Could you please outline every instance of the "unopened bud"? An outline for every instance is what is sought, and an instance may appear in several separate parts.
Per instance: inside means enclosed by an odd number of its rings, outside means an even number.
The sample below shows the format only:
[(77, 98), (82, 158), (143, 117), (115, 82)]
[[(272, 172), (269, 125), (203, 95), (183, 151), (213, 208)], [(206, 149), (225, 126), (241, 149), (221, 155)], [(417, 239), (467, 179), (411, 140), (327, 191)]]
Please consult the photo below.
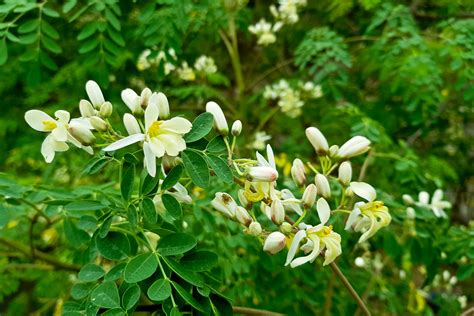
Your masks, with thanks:
[(234, 218), (236, 213), (237, 205), (233, 198), (228, 194), (223, 192), (219, 192), (215, 194), (215, 198), (211, 201), (211, 205), (218, 211), (231, 218)]
[(86, 91), (89, 98), (93, 106), (98, 109), (105, 101), (101, 90), (99, 86), (95, 81), (89, 80), (86, 84)]
[(252, 217), (251, 217), (246, 209), (240, 206), (237, 206), (235, 214), (236, 219), (242, 224), (246, 226), (249, 226), (252, 222)]
[(416, 215), (414, 208), (410, 207), (407, 207), (406, 211), (406, 215), (407, 219), (411, 219), (409, 220), (415, 219)]
[(416, 202), (414, 200), (411, 196), (407, 194), (403, 194), (402, 196), (403, 202), (407, 205), (412, 205)]
[(240, 135), (242, 130), (242, 124), (240, 120), (236, 120), (232, 125), (231, 131), (232, 135), (236, 137)]
[(241, 205), (245, 208), (249, 208), (251, 207), (251, 203), (248, 200), (245, 194), (245, 190), (241, 189), (238, 192), (238, 198)]
[(159, 115), (160, 119), (166, 119), (168, 118), (170, 114), (169, 103), (167, 98), (165, 94), (164, 94), (160, 92), (158, 93), (153, 93), (150, 98), (149, 103), (153, 103), (158, 107), (159, 111)]
[(302, 202), (305, 208), (307, 209), (311, 208), (314, 204), (316, 199), (317, 193), (317, 187), (313, 184), (311, 184), (307, 186), (303, 194), (302, 198)]
[(247, 176), (250, 181), (263, 182), (271, 182), (275, 181), (278, 177), (278, 173), (274, 168), (265, 166), (259, 166), (255, 167), (251, 167), (249, 168)]
[(280, 200), (274, 200), (271, 205), (271, 219), (275, 224), (279, 225), (284, 221), (285, 217), (285, 211), (283, 206)]
[(210, 113), (214, 116), (214, 125), (220, 135), (225, 136), (227, 136), (229, 131), (227, 122), (224, 114), (222, 110), (218, 104), (212, 101), (206, 104), (206, 111)]
[(362, 154), (366, 152), (370, 149), (370, 144), (371, 144), (370, 140), (365, 137), (361, 136), (354, 136), (340, 147), (340, 148), (337, 155), (342, 158), (349, 158)]
[(138, 122), (136, 118), (132, 115), (133, 114), (128, 113), (124, 114), (123, 121), (125, 127), (129, 135), (131, 135), (141, 133), (141, 130)]
[(291, 173), (293, 180), (297, 186), (302, 186), (305, 184), (306, 180), (305, 170), (303, 162), (299, 159), (295, 159), (293, 162), (291, 169)]
[(345, 191), (345, 195), (348, 197), (352, 197), (354, 195), (353, 191), (350, 186), (346, 188)]
[(365, 260), (361, 257), (357, 257), (355, 260), (355, 265), (358, 267), (364, 267), (365, 265)]
[(151, 232), (147, 231), (149, 232), (145, 232), (144, 234), (148, 241), (150, 245), (153, 249), (156, 249), (159, 239), (160, 241), (160, 237), (158, 234)]
[(327, 141), (323, 134), (320, 131), (320, 130), (314, 127), (310, 127), (306, 129), (306, 135), (318, 155), (323, 155), (327, 153), (329, 149), (329, 146)]
[(335, 145), (332, 145), (329, 149), (329, 155), (330, 157), (334, 157), (337, 156), (339, 150), (339, 146)]
[(162, 157), (162, 165), (165, 172), (167, 173), (173, 168), (181, 162), (181, 158), (179, 157), (170, 156), (166, 154)]
[(268, 235), (264, 243), (263, 250), (273, 255), (285, 248), (286, 242), (286, 237), (280, 232), (273, 232), (269, 235)]
[(343, 162), (342, 162), (339, 168), (339, 172), (338, 176), (339, 180), (342, 185), (347, 186), (350, 184), (352, 176), (352, 168), (350, 162), (346, 161), (345, 161)]
[(251, 235), (257, 236), (261, 234), (262, 232), (262, 228), (259, 222), (253, 221), (249, 226), (249, 231)]
[(315, 184), (319, 193), (319, 194), (325, 198), (330, 198), (331, 194), (330, 186), (327, 178), (322, 174), (317, 174), (315, 178)]
[(71, 135), (84, 146), (88, 146), (94, 143), (95, 143), (95, 137), (91, 131), (86, 127), (83, 124), (71, 122), (69, 125), (68, 130)]
[(101, 117), (106, 118), (110, 117), (112, 113), (113, 109), (113, 107), (111, 103), (107, 101), (108, 102), (104, 102), (100, 107), (100, 111), (99, 113)]
[(94, 116), (90, 118), (90, 122), (93, 128), (101, 132), (105, 131), (108, 129), (108, 125), (104, 120), (97, 116)]
[(287, 222), (283, 222), (280, 226), (280, 230), (284, 233), (288, 234), (291, 233), (293, 228), (291, 224)]
[(82, 99), (79, 104), (79, 109), (82, 117), (87, 118), (95, 115), (95, 111), (92, 105), (89, 101)]

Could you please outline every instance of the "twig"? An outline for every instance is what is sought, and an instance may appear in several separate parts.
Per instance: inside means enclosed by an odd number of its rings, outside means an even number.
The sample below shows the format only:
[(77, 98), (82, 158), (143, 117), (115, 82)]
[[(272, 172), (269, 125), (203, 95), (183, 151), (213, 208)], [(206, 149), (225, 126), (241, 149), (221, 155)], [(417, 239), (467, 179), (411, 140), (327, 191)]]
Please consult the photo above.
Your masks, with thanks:
[(329, 264), (331, 268), (337, 277), (339, 278), (350, 294), (354, 299), (365, 314), (366, 316), (370, 316), (371, 314), (365, 304), (357, 293), (352, 286), (348, 280), (336, 264), (337, 263), (333, 262)]
[[(38, 259), (48, 263), (60, 269), (71, 271), (80, 271), (81, 266), (73, 264), (66, 263), (59, 261), (54, 257), (39, 251), (40, 250), (35, 250), (35, 255), (36, 259)], [(0, 237), (0, 243), (10, 248), (15, 249), (28, 256), (31, 254), (29, 247), (17, 242), (13, 241)]]
[(48, 223), (49, 224), (51, 220), (50, 219), (39, 207), (27, 200), (22, 198), (21, 198), (17, 200), (31, 207), (40, 215), (45, 218)]
[(324, 307), (324, 311), (323, 315), (326, 316), (330, 316), (331, 314), (331, 310), (333, 294), (334, 285), (334, 281), (335, 279), (334, 274), (333, 274), (330, 279), (327, 291), (325, 304)]
[(372, 148), (364, 161), (363, 165), (362, 165), (358, 180), (360, 182), (362, 182), (364, 180), (366, 173), (368, 167), (370, 163), (375, 152)]
[(265, 310), (256, 309), (247, 307), (233, 306), (232, 308), (234, 313), (237, 314), (246, 315), (265, 316), (281, 316), (285, 314), (283, 314), (269, 311)]

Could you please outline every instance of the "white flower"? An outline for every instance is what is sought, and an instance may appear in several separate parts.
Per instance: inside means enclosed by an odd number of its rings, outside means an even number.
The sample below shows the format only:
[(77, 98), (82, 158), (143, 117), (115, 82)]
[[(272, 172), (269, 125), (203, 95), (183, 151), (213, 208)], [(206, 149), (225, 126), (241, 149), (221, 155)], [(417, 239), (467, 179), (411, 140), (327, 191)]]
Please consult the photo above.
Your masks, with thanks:
[(258, 160), (258, 166), (254, 167), (250, 167), (247, 175), (250, 180), (251, 181), (274, 182), (278, 177), (278, 171), (276, 170), (276, 166), (273, 151), (270, 145), (267, 145), (267, 160), (258, 152), (256, 152), (257, 162)]
[(129, 113), (125, 113), (123, 117), (123, 122), (126, 129), (129, 135), (137, 134), (141, 133), (141, 130), (139, 124), (137, 120), (133, 115)]
[(286, 236), (279, 232), (273, 232), (269, 235), (268, 235), (264, 243), (263, 250), (273, 255), (274, 254), (278, 253), (280, 251), (285, 247), (286, 243)]
[(298, 158), (294, 160), (291, 168), (291, 172), (292, 178), (296, 185), (301, 186), (305, 185), (306, 179), (305, 170), (303, 162), (299, 159)]
[(370, 140), (365, 137), (361, 136), (354, 136), (340, 147), (337, 156), (341, 157), (342, 158), (349, 158), (362, 154), (366, 152), (370, 149), (370, 144), (371, 144)]
[(363, 267), (365, 266), (365, 262), (364, 258), (360, 257), (357, 257), (355, 260), (355, 265), (358, 267)]
[(322, 174), (317, 174), (315, 178), (315, 184), (317, 188), (320, 195), (326, 198), (330, 198), (331, 194), (331, 191), (329, 183), (327, 177)]
[(329, 149), (329, 147), (328, 143), (326, 139), (320, 130), (315, 127), (310, 127), (306, 129), (306, 136), (318, 155), (323, 155), (327, 153)]
[(86, 82), (86, 92), (94, 108), (99, 109), (100, 109), (100, 107), (105, 101), (104, 97), (101, 90), (99, 86), (95, 81), (90, 80)]
[(249, 226), (252, 222), (253, 219), (252, 218), (249, 214), (247, 210), (243, 207), (241, 206), (237, 206), (237, 207), (235, 210), (235, 216), (238, 221), (245, 226)]
[(298, 198), (297, 200), (294, 195), (290, 190), (286, 189), (282, 189), (280, 192), (281, 196), (281, 200), (284, 207), (286, 211), (291, 211), (296, 213), (301, 216), (303, 212), (301, 208), (301, 202)]
[(149, 101), (149, 103), (153, 103), (157, 106), (159, 110), (160, 118), (164, 119), (168, 118), (170, 114), (169, 103), (167, 98), (165, 94), (161, 92), (157, 93), (155, 92), (150, 96)]
[(148, 106), (149, 100), (153, 92), (148, 88), (143, 89), (140, 95), (131, 89), (127, 88), (121, 92), (121, 97), (123, 101), (131, 111), (134, 114), (139, 114), (143, 113), (143, 109), (144, 109)]
[(431, 209), (436, 217), (442, 217), (447, 218), (447, 213), (443, 210), (446, 209), (451, 208), (451, 203), (448, 201), (443, 201), (443, 193), (441, 189), (437, 189), (432, 196), (431, 203), (429, 201), (429, 195), (427, 192), (423, 191), (419, 193), (419, 201), (414, 203), (418, 206), (425, 207)]
[(60, 110), (55, 112), (55, 117), (58, 119), (54, 119), (43, 111), (37, 110), (30, 110), (25, 113), (25, 121), (34, 129), (41, 132), (45, 132), (50, 133), (43, 142), (41, 148), (41, 152), (47, 163), (51, 163), (54, 158), (56, 152), (63, 152), (69, 149), (67, 142), (74, 144), (75, 146), (83, 149), (92, 155), (92, 148), (88, 146), (83, 146), (78, 140), (74, 138), (68, 130), (69, 125), (70, 115), (67, 111)]
[(214, 59), (210, 57), (203, 55), (201, 55), (195, 62), (194, 67), (197, 71), (202, 72), (206, 74), (211, 74), (216, 72), (217, 70)]
[(272, 24), (268, 22), (264, 19), (262, 19), (254, 25), (249, 26), (248, 31), (249, 29), (249, 32), (254, 34), (258, 37), (258, 41), (257, 44), (265, 46), (273, 43), (276, 41), (276, 37), (274, 33), (278, 31), (281, 28), (282, 24), (280, 23), (276, 23), (276, 24), (272, 26)]
[(237, 208), (238, 207), (236, 203), (232, 197), (228, 194), (223, 192), (217, 192), (214, 199), (212, 200), (211, 205), (218, 211), (231, 218), (234, 218), (236, 214)]
[(271, 139), (271, 136), (267, 134), (263, 131), (259, 132), (258, 131), (255, 135), (254, 140), (249, 146), (250, 147), (257, 150), (263, 150), (265, 147), (265, 143)]
[(349, 161), (346, 161), (342, 162), (339, 168), (338, 178), (339, 178), (340, 183), (344, 185), (344, 186), (348, 186), (351, 180), (352, 176), (352, 169), (351, 165)]
[(114, 151), (132, 144), (143, 141), (144, 161), (146, 167), (149, 174), (154, 177), (156, 173), (156, 158), (162, 157), (166, 154), (170, 156), (176, 156), (187, 147), (183, 137), (187, 133), (191, 130), (192, 124), (187, 120), (180, 117), (175, 117), (169, 120), (158, 120), (159, 116), (159, 109), (154, 103), (150, 103), (145, 111), (145, 129), (146, 133), (136, 133), (119, 140), (103, 149), (105, 151)]
[(274, 223), (278, 225), (282, 224), (285, 218), (285, 211), (281, 201), (277, 199), (278, 200), (274, 200), (271, 205), (271, 219)]
[(314, 205), (316, 199), (317, 193), (317, 187), (313, 184), (311, 184), (307, 186), (304, 192), (301, 200), (305, 208), (309, 209), (310, 208)]
[(231, 134), (236, 137), (240, 135), (242, 130), (242, 122), (240, 120), (236, 120), (232, 125), (231, 130)]
[(262, 228), (259, 222), (253, 221), (249, 226), (249, 230), (248, 228), (249, 233), (255, 236), (257, 236), (261, 234), (262, 232)]
[(214, 126), (219, 133), (223, 136), (227, 136), (229, 130), (227, 122), (224, 114), (221, 108), (216, 102), (211, 101), (206, 103), (206, 111), (212, 114), (214, 118)]
[(196, 78), (196, 76), (193, 70), (193, 69), (188, 66), (187, 62), (183, 62), (180, 69), (179, 67), (177, 70), (179, 78), (185, 81), (194, 81)]
[(350, 189), (358, 196), (366, 200), (368, 202), (357, 202), (354, 206), (354, 208), (348, 218), (345, 227), (346, 231), (352, 227), (353, 227), (354, 231), (364, 231), (359, 240), (359, 243), (363, 242), (374, 235), (377, 231), (391, 222), (391, 217), (386, 206), (380, 201), (375, 201), (376, 197), (376, 190), (370, 185), (363, 182), (350, 182)]

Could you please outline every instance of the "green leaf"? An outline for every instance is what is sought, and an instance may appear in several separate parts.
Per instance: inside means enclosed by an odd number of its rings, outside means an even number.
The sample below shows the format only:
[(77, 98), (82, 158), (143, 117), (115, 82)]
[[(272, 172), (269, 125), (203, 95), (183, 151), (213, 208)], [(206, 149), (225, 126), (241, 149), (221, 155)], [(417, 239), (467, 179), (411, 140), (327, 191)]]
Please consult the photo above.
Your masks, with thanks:
[(114, 308), (116, 309), (110, 309), (101, 314), (101, 316), (125, 316), (127, 315), (123, 310), (119, 308)]
[(109, 270), (109, 272), (105, 275), (104, 280), (107, 281), (113, 281), (118, 279), (122, 277), (124, 269), (125, 269), (126, 263), (120, 263)]
[(156, 224), (157, 220), (157, 214), (155, 206), (153, 202), (150, 198), (146, 197), (141, 201), (140, 206), (145, 222), (149, 224)]
[(105, 271), (99, 266), (95, 264), (89, 263), (82, 267), (78, 275), (79, 280), (85, 282), (90, 282), (95, 281), (99, 279), (103, 276), (105, 275)]
[(95, 305), (100, 307), (109, 308), (116, 308), (120, 307), (120, 299), (118, 290), (115, 282), (104, 282), (97, 287), (91, 294), (91, 302)]
[(466, 265), (460, 267), (457, 272), (457, 279), (461, 281), (469, 279), (474, 272), (474, 265)]
[(184, 138), (187, 143), (194, 142), (206, 136), (211, 130), (213, 126), (214, 119), (212, 113), (206, 112), (201, 114), (193, 121), (192, 125), (192, 129), (186, 134)]
[(89, 52), (95, 49), (99, 44), (99, 40), (96, 38), (92, 38), (88, 40), (87, 40), (78, 50), (80, 54), (84, 54)]
[(153, 177), (152, 177), (147, 173), (143, 181), (141, 188), (141, 194), (144, 195), (149, 195), (150, 193), (154, 194), (156, 192), (160, 178), (161, 169), (159, 172), (157, 169), (157, 174)]
[(58, 54), (62, 52), (62, 48), (53, 40), (46, 36), (42, 36), (41, 39), (42, 44), (43, 44), (46, 49), (53, 53)]
[(164, 206), (170, 215), (175, 219), (179, 219), (182, 215), (182, 211), (180, 203), (177, 201), (175, 197), (169, 194), (163, 194), (161, 198)]
[(182, 287), (177, 283), (176, 282), (172, 282), (173, 286), (182, 298), (193, 307), (198, 310), (202, 312), (204, 312), (204, 310), (201, 304), (193, 297), (191, 293), (190, 293)]
[(8, 48), (6, 44), (6, 40), (4, 37), (1, 41), (0, 39), (0, 65), (1, 65), (5, 64), (8, 59)]
[(57, 40), (61, 37), (60, 36), (56, 29), (50, 24), (47, 21), (43, 20), (41, 25), (43, 33), (45, 34), (53, 39)]
[(151, 253), (145, 253), (147, 254), (142, 254), (132, 259), (127, 265), (124, 272), (124, 278), (126, 282), (131, 283), (135, 283), (146, 279), (152, 275), (156, 270), (158, 266), (158, 262), (155, 254)]
[(83, 40), (89, 37), (95, 33), (97, 29), (97, 24), (94, 22), (87, 24), (81, 31), (78, 35), (77, 38), (79, 40)]
[(133, 190), (133, 187), (135, 175), (135, 165), (133, 164), (128, 163), (124, 162), (122, 167), (121, 180), (121, 193), (124, 200), (129, 201)]
[(218, 258), (216, 254), (212, 252), (208, 251), (197, 251), (184, 256), (180, 261), (181, 265), (185, 268), (191, 271), (195, 272), (199, 272), (206, 271), (210, 269), (216, 265)]
[(134, 284), (131, 286), (123, 293), (122, 298), (122, 305), (125, 310), (129, 310), (132, 309), (139, 300), (140, 299), (141, 291), (140, 287), (136, 284)]
[(18, 33), (22, 34), (31, 32), (37, 30), (40, 24), (38, 23), (40, 22), (39, 20), (35, 18), (27, 21), (21, 25), (18, 29)]
[(173, 233), (175, 234), (166, 235), (160, 238), (157, 249), (161, 256), (168, 256), (182, 254), (190, 250), (196, 246), (197, 242), (195, 238), (189, 235), (182, 233)]
[(109, 232), (105, 238), (96, 238), (97, 247), (102, 256), (110, 260), (121, 260), (126, 258), (130, 253), (131, 248), (130, 247), (130, 243), (128, 239), (124, 234), (117, 232)]
[(208, 160), (211, 167), (214, 171), (217, 177), (226, 183), (232, 183), (233, 181), (233, 175), (231, 170), (226, 161), (216, 155), (210, 154), (208, 155), (207, 156)]
[(107, 9), (105, 12), (105, 16), (108, 22), (118, 31), (122, 30), (121, 29), (120, 21), (119, 20), (111, 11)]
[(76, 225), (71, 219), (67, 218), (65, 218), (63, 222), (64, 233), (65, 233), (66, 238), (73, 247), (78, 247), (85, 243), (89, 242), (90, 238), (90, 237), (85, 231), (78, 229)]
[(219, 135), (219, 136), (214, 137), (208, 144), (206, 148), (207, 151), (210, 152), (217, 153), (225, 151), (227, 148), (223, 137)]
[(86, 166), (83, 170), (83, 174), (90, 175), (92, 175), (98, 172), (106, 165), (109, 160), (107, 158), (103, 157), (98, 157), (100, 158), (94, 158), (89, 161)]
[(170, 171), (164, 180), (161, 186), (161, 190), (164, 191), (173, 187), (179, 180), (181, 176), (183, 170), (183, 166), (181, 165), (177, 165)]
[(76, 283), (78, 284), (74, 284), (71, 290), (71, 295), (73, 299), (79, 300), (84, 298), (88, 296), (96, 284), (94, 283)]
[(68, 0), (63, 6), (63, 13), (67, 13), (72, 10), (77, 3), (77, 0)]
[(154, 301), (162, 301), (170, 297), (171, 293), (171, 287), (169, 281), (164, 279), (158, 279), (150, 286), (147, 292), (149, 298)]
[(38, 35), (35, 33), (31, 33), (33, 34), (28, 34), (20, 37), (19, 39), (21, 44), (26, 45), (32, 44), (36, 42), (38, 38)]
[(97, 201), (87, 200), (83, 200), (81, 201), (74, 201), (64, 206), (64, 210), (72, 214), (76, 213), (89, 212), (97, 211), (106, 208), (106, 206), (101, 203)]
[(207, 188), (209, 184), (209, 170), (206, 161), (202, 155), (194, 151), (188, 150), (184, 150), (181, 155), (183, 162), (185, 168), (192, 180), (196, 185), (203, 188)]
[(137, 210), (135, 206), (134, 205), (130, 205), (128, 208), (127, 213), (127, 217), (129, 222), (129, 226), (130, 226), (132, 230), (134, 230), (138, 223), (138, 219)]
[(55, 18), (60, 16), (58, 12), (53, 9), (49, 7), (43, 7), (43, 13), (48, 16), (51, 17)]
[(169, 257), (163, 257), (163, 258), (165, 262), (171, 270), (172, 270), (180, 277), (184, 280), (193, 285), (198, 287), (202, 287), (204, 285), (204, 281), (201, 275), (195, 273), (190, 271), (182, 266), (182, 265)]

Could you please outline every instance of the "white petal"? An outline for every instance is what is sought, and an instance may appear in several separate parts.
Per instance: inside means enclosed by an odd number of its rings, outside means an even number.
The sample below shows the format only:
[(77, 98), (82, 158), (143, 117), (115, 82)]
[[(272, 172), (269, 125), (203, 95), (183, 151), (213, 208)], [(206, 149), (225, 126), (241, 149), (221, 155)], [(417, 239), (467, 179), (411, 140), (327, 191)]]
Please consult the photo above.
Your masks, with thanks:
[(348, 218), (345, 226), (345, 230), (349, 230), (356, 221), (361, 213), (360, 209), (356, 207), (356, 208), (353, 209)]
[(351, 181), (350, 186), (353, 192), (360, 197), (361, 197), (370, 202), (370, 201), (374, 201), (376, 197), (376, 192), (374, 188), (370, 185), (366, 183), (362, 182), (352, 182)]
[(133, 113), (135, 113), (140, 105), (139, 102), (139, 97), (136, 92), (131, 89), (127, 88), (121, 92), (121, 97), (123, 101), (132, 112)]
[(115, 142), (103, 149), (105, 151), (114, 151), (130, 145), (144, 140), (146, 135), (142, 134), (134, 134), (119, 140)]
[(321, 222), (321, 224), (325, 225), (329, 219), (331, 211), (328, 202), (323, 198), (319, 198), (317, 202), (317, 206), (316, 206), (319, 218), (320, 218)]
[(53, 130), (51, 134), (56, 141), (64, 142), (66, 141), (68, 137), (68, 133), (66, 128), (63, 126), (59, 126)]
[(82, 146), (82, 149), (88, 153), (88, 154), (92, 155), (94, 154), (93, 150), (91, 146)]
[(162, 134), (155, 137), (159, 140), (160, 140), (162, 144), (165, 148), (166, 153), (170, 156), (176, 156), (182, 151), (186, 148), (186, 144), (183, 138), (180, 136), (176, 134)]
[(380, 227), (377, 223), (376, 219), (372, 216), (370, 218), (370, 226), (368, 230), (362, 234), (358, 242), (361, 243), (365, 241), (371, 237), (377, 232)]
[(260, 166), (264, 166), (271, 167), (270, 165), (264, 157), (257, 151), (256, 153), (256, 157), (258, 162)]
[(154, 154), (155, 156), (159, 158), (163, 156), (165, 153), (165, 148), (162, 143), (157, 139), (155, 138), (148, 142), (151, 150)]
[(151, 150), (149, 145), (148, 142), (145, 142), (143, 147), (144, 153), (145, 164), (148, 172), (151, 177), (155, 177), (156, 173), (156, 158), (152, 151)]
[(105, 101), (101, 90), (99, 86), (95, 81), (89, 80), (86, 84), (86, 91), (89, 98), (94, 106), (97, 107), (104, 103)]
[(272, 168), (276, 169), (275, 159), (274, 158), (274, 154), (272, 148), (268, 143), (267, 146), (267, 154), (268, 162)]
[(304, 230), (299, 230), (295, 235), (289, 248), (285, 264), (285, 266), (289, 265), (294, 258), (295, 255), (300, 243), (302, 239), (306, 237), (306, 231)]
[(419, 193), (419, 202), (423, 204), (429, 204), (429, 196), (428, 192), (424, 191), (423, 191)]
[(293, 268), (314, 260), (319, 254), (320, 246), (320, 241), (318, 237), (316, 236), (309, 236), (309, 239), (311, 239), (313, 243), (314, 247), (312, 251), (309, 255), (302, 257), (297, 258), (291, 262), (290, 266)]
[(437, 189), (434, 193), (432, 197), (432, 204), (434, 204), (442, 200), (443, 196), (443, 191), (441, 189)]
[(126, 129), (129, 135), (137, 134), (141, 133), (141, 130), (138, 122), (136, 118), (131, 114), (130, 113), (126, 113), (123, 117), (123, 122)]
[(189, 132), (191, 130), (192, 126), (191, 121), (190, 123), (187, 119), (180, 117), (175, 117), (169, 120), (165, 121), (164, 121), (160, 127), (165, 130), (180, 134), (185, 134)]
[(69, 147), (66, 142), (58, 142), (53, 139), (50, 141), (51, 147), (55, 152), (64, 152), (68, 150), (69, 148)]
[(341, 248), (340, 242), (341, 240), (340, 235), (334, 232), (332, 232), (329, 236), (325, 237), (323, 241), (325, 245), (326, 250), (325, 255), (325, 259), (323, 263), (323, 266), (327, 265), (334, 261), (336, 257), (340, 255), (342, 253)]
[(44, 132), (51, 131), (45, 129), (45, 125), (42, 123), (45, 122), (51, 121), (56, 123), (56, 121), (50, 116), (44, 112), (39, 110), (30, 110), (25, 113), (25, 119), (29, 126), (38, 131)]
[(70, 113), (66, 111), (62, 110), (59, 110), (55, 112), (55, 115), (59, 122), (63, 124), (67, 124), (69, 122), (70, 118)]
[(54, 158), (55, 154), (51, 141), (52, 141), (52, 136), (50, 135), (48, 135), (44, 140), (41, 147), (41, 152), (44, 158), (47, 163), (51, 163)]
[(152, 123), (153, 123), (158, 120), (159, 114), (159, 110), (156, 104), (149, 104), (146, 109), (145, 112), (145, 129), (147, 132)]

